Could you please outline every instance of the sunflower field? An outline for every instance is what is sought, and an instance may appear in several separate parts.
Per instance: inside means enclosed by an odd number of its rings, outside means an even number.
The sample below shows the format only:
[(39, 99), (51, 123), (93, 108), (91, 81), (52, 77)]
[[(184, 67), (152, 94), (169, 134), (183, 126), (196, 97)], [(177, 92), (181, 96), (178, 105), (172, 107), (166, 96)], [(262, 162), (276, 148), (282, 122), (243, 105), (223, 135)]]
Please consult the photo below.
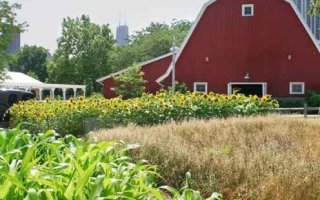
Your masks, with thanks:
[(207, 94), (195, 93), (189, 92), (185, 94), (177, 93), (173, 94), (169, 92), (160, 92), (156, 94), (144, 94), (139, 98), (124, 100), (120, 98), (106, 99), (102, 97), (95, 96), (88, 98), (81, 97), (65, 101), (48, 99), (42, 102), (32, 101), (34, 100), (22, 102), (13, 106), (10, 111), (11, 116), (10, 121), (11, 126), (13, 127), (21, 123), (29, 130), (37, 132), (42, 132), (46, 130), (53, 129), (63, 135), (67, 134), (80, 135), (84, 135), (84, 121), (87, 119), (94, 119), (103, 125), (99, 128), (110, 128), (118, 126), (124, 126), (130, 123), (143, 126), (163, 123), (172, 120), (179, 121), (192, 118), (207, 119), (215, 117), (220, 118), (224, 118), (234, 116), (249, 116), (263, 114), (267, 113), (278, 106), (278, 102), (274, 100), (268, 95), (261, 98), (254, 96), (247, 97), (240, 94), (231, 95), (231, 96), (212, 93)]

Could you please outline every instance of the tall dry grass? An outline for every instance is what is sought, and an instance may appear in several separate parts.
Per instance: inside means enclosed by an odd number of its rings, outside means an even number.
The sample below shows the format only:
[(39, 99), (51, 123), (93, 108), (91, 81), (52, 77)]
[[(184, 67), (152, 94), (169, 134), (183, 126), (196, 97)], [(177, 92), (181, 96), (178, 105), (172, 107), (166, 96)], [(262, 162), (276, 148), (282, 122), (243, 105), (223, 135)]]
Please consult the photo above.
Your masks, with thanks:
[(100, 140), (122, 140), (129, 143), (139, 143), (143, 146), (134, 153), (135, 158), (148, 160), (153, 164), (159, 165), (160, 172), (163, 177), (162, 184), (180, 186), (186, 172), (191, 171), (193, 178), (192, 187), (207, 195), (215, 191), (223, 193), (226, 199), (309, 199), (320, 199), (320, 119), (302, 119), (277, 116), (269, 116), (265, 117), (218, 119), (208, 121), (196, 120), (180, 123), (173, 123), (151, 127), (138, 127), (132, 126), (97, 132), (92, 135)]

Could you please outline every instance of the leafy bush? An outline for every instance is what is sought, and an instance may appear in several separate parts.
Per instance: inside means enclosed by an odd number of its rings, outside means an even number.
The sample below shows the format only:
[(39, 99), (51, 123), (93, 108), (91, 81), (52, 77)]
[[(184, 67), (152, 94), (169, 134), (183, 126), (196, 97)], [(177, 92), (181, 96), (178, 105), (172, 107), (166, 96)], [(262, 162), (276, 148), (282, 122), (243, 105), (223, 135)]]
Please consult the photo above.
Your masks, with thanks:
[(96, 97), (85, 99), (82, 97), (64, 102), (60, 100), (47, 100), (44, 102), (30, 101), (22, 102), (12, 107), (11, 112), (11, 125), (15, 126), (22, 122), (29, 122), (24, 128), (38, 132), (42, 132), (46, 130), (53, 129), (62, 134), (83, 134), (84, 130), (84, 120), (88, 118), (97, 118), (101, 123), (103, 128), (111, 128), (117, 126), (122, 126), (131, 123), (139, 125), (150, 125), (162, 123), (172, 120), (181, 120), (193, 118), (204, 118), (238, 116), (247, 116), (261, 114), (268, 112), (273, 108), (277, 106), (277, 102), (269, 96), (265, 96), (261, 98), (254, 96), (246, 97), (239, 94), (230, 96), (211, 93), (207, 95), (196, 93), (190, 93), (184, 94), (178, 93), (174, 94), (167, 92), (168, 93), (145, 94), (140, 98), (125, 100), (119, 98), (107, 99)]
[[(156, 188), (154, 178), (159, 176), (155, 171), (156, 167), (142, 162), (133, 163), (129, 156), (129, 150), (137, 147), (137, 145), (130, 145), (118, 144), (110, 142), (89, 143), (82, 139), (78, 139), (69, 135), (64, 138), (56, 139), (59, 136), (52, 131), (37, 135), (31, 135), (30, 132), (18, 128), (7, 131), (0, 130), (0, 199), (30, 199), (35, 200), (46, 199), (50, 200), (99, 199), (139, 199), (143, 200), (152, 199), (156, 199), (161, 200), (165, 199), (165, 195), (160, 189)], [(203, 199), (198, 192), (185, 187), (182, 192), (187, 193), (186, 200), (193, 200), (193, 196), (197, 195), (197, 199)], [(220, 199), (220, 196), (215, 195), (212, 199)]]
[(145, 84), (147, 81), (143, 79), (144, 74), (141, 70), (141, 67), (137, 66), (131, 66), (122, 74), (113, 78), (114, 81), (116, 86), (113, 88), (116, 94), (126, 99), (131, 98), (140, 97), (145, 90)]
[[(175, 81), (175, 92), (178, 92), (182, 94), (185, 94), (189, 91), (187, 86), (186, 83), (182, 82)], [(173, 91), (172, 86), (170, 86), (166, 89), (169, 91), (172, 91), (172, 89)]]
[(304, 100), (296, 99), (298, 100), (294, 99), (290, 99), (286, 100), (279, 100), (279, 107), (284, 108), (295, 108), (304, 107), (305, 100), (304, 102)]
[(307, 92), (306, 97), (306, 103), (307, 103), (309, 107), (319, 107), (320, 105), (320, 93), (312, 91), (308, 91), (310, 92)]

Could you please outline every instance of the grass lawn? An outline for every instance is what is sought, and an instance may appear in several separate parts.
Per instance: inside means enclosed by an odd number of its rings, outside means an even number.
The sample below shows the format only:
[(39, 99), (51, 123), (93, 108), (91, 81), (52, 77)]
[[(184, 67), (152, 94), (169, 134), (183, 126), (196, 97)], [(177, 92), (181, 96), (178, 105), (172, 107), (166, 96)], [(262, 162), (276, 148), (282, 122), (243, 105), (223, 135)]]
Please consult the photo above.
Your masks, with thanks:
[(152, 164), (157, 164), (163, 178), (160, 183), (180, 187), (186, 172), (190, 171), (193, 177), (192, 187), (199, 190), (208, 196), (213, 192), (221, 192), (227, 200), (236, 198), (245, 199), (320, 199), (320, 119), (311, 119), (295, 118), (273, 115), (272, 116), (207, 120), (192, 120), (187, 122), (177, 123), (173, 122), (168, 124), (149, 127), (141, 127), (131, 126), (96, 132), (91, 136), (101, 140), (122, 140), (128, 143), (140, 143), (143, 147), (133, 152), (134, 159), (147, 159)]

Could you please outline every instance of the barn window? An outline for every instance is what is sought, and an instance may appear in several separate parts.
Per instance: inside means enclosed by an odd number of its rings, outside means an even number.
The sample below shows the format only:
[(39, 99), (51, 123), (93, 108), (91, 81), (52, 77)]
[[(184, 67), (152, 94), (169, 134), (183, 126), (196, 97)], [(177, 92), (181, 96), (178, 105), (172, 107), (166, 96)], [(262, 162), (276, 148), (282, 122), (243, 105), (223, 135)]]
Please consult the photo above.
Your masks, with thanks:
[(290, 94), (305, 94), (305, 83), (303, 82), (290, 82)]
[(207, 93), (207, 89), (208, 83), (206, 82), (194, 82), (194, 92)]
[(242, 16), (253, 16), (254, 14), (254, 5), (252, 4), (243, 4), (242, 7)]

